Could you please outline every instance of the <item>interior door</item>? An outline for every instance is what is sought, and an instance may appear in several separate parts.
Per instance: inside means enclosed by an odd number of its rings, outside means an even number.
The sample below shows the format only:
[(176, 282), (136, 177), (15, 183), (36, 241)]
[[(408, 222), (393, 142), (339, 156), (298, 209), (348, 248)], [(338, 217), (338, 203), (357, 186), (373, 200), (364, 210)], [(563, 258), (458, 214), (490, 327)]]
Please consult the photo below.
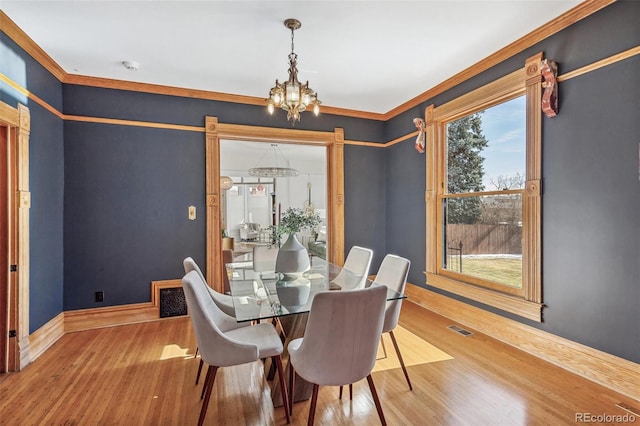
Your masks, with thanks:
[(0, 373), (6, 373), (8, 370), (8, 357), (9, 349), (8, 345), (9, 321), (9, 278), (8, 274), (9, 268), (9, 240), (8, 217), (9, 205), (8, 190), (9, 154), (8, 133), (10, 129), (6, 126), (0, 126), (0, 149), (2, 153), (0, 164), (0, 274)]

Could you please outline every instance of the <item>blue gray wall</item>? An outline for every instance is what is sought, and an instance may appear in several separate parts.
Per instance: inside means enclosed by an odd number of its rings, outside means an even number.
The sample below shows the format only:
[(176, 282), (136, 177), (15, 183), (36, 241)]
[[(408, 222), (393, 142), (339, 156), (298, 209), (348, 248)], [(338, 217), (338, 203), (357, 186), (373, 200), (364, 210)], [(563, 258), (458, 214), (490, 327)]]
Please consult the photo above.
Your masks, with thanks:
[[(0, 81), (0, 101), (14, 107), (21, 103), (30, 109), (31, 122), (30, 145), (30, 185), (31, 197), (30, 220), (30, 332), (34, 331), (63, 311), (63, 208), (64, 186), (63, 121), (55, 115)], [(18, 47), (4, 33), (0, 31), (0, 72), (35, 94), (58, 110), (62, 111), (62, 84), (44, 68)]]
[[(31, 161), (32, 195), (31, 332), (64, 310), (94, 307), (93, 291), (105, 290), (106, 302), (100, 306), (149, 301), (149, 281), (181, 276), (181, 259), (188, 254), (204, 264), (204, 135), (191, 132), (62, 121), (37, 105), (27, 102), (32, 114)], [(503, 312), (497, 313), (636, 362), (640, 362), (640, 225), (636, 215), (640, 208), (640, 183), (638, 179), (639, 90), (640, 60), (635, 57), (560, 83), (560, 116), (543, 120), (543, 247), (544, 323), (531, 323)], [(372, 247), (376, 253), (372, 267), (374, 271), (387, 251), (411, 258), (410, 282), (438, 291), (424, 283), (425, 236), (424, 201), (425, 157), (414, 150), (412, 140), (386, 148), (345, 146), (345, 247), (360, 245)], [(560, 63), (560, 75), (640, 44), (640, 2), (616, 3), (456, 87), (384, 123), (325, 114), (318, 118), (306, 116), (297, 128), (330, 131), (339, 126), (345, 129), (345, 139), (384, 142), (414, 131), (412, 119), (423, 115), (426, 104), (439, 105), (522, 66), (527, 57), (539, 51)], [(66, 114), (202, 126), (206, 115), (218, 117), (223, 122), (288, 128), (282, 115), (268, 116), (262, 107), (61, 84), (2, 34), (0, 70)], [(14, 106), (20, 96), (3, 84), (0, 99)], [(197, 221), (187, 221), (185, 206), (193, 204), (199, 209)]]
[[(640, 130), (640, 57), (636, 56), (560, 83), (559, 87), (560, 113), (553, 119), (543, 118), (542, 204), (543, 228), (543, 323), (535, 323), (447, 293), (425, 284), (427, 288), (584, 344), (640, 363), (640, 190), (639, 168)], [(640, 41), (640, 2), (618, 2), (458, 86), (391, 120), (387, 128), (387, 140), (404, 134), (413, 117), (422, 117), (428, 104), (439, 105), (523, 66), (526, 58), (540, 51), (547, 57), (558, 61), (560, 75), (639, 45)], [(404, 168), (417, 154), (407, 150), (387, 158), (387, 217), (395, 219), (387, 223), (387, 250), (401, 249), (408, 240), (419, 240), (412, 244), (419, 256), (414, 257), (410, 279), (417, 284), (425, 282), (420, 275), (425, 269), (423, 233), (400, 232), (399, 228), (423, 229), (422, 216), (401, 223), (396, 220), (407, 210), (424, 211), (423, 193), (424, 189), (424, 167), (415, 169), (416, 180), (407, 175)], [(406, 187), (407, 183), (414, 185), (411, 193), (396, 194), (400, 199), (391, 200), (396, 189)]]
[[(182, 260), (189, 255), (205, 266), (206, 219), (205, 214), (205, 133), (68, 121), (65, 125), (65, 227), (64, 310), (150, 301), (150, 281), (179, 278), (183, 275)], [(71, 85), (64, 85), (65, 114), (167, 123), (204, 127), (205, 116), (217, 116), (220, 122), (268, 126), (290, 126), (281, 111), (275, 119), (262, 107)], [(336, 127), (344, 127), (346, 139), (382, 141), (384, 123), (325, 114), (318, 117), (306, 116), (296, 128), (332, 131)], [(376, 233), (357, 223), (347, 227), (346, 243), (372, 246), (376, 252), (384, 252), (384, 207), (383, 186), (378, 184), (379, 192), (369, 216), (380, 232)], [(368, 148), (366, 155), (355, 158), (356, 167), (346, 166), (345, 186), (354, 191), (363, 186), (360, 174), (352, 172), (366, 166), (365, 158), (370, 159), (372, 169), (381, 169), (380, 153)], [(194, 205), (199, 213), (195, 221), (188, 220), (186, 212), (189, 205)], [(94, 301), (95, 291), (105, 291), (105, 301), (99, 304)], [(346, 147), (345, 157), (349, 155), (351, 147)], [(383, 172), (378, 172), (378, 179), (384, 179)]]

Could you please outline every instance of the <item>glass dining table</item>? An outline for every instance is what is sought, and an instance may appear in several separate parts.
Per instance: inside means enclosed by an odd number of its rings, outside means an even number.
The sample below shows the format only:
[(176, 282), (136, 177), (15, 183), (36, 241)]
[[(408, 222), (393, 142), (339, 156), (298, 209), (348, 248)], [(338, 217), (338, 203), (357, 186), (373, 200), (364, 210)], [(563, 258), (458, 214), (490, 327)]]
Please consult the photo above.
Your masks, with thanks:
[[(308, 313), (314, 297), (318, 292), (327, 291), (343, 291), (355, 288), (360, 281), (362, 277), (331, 263), (318, 258), (314, 258), (310, 269), (302, 274), (261, 273), (253, 271), (253, 266), (250, 253), (226, 265), (237, 322), (258, 321), (273, 318), (277, 318)], [(387, 300), (401, 299), (406, 297), (392, 289), (387, 289)], [(378, 285), (369, 280), (366, 280), (365, 286)]]
[[(254, 271), (250, 252), (236, 259), (231, 263), (226, 264), (230, 287), (237, 321), (239, 322), (271, 320), (283, 339), (284, 350), (282, 355), (283, 363), (288, 363), (287, 345), (291, 340), (303, 336), (309, 311), (314, 297), (317, 293), (325, 291), (343, 291), (355, 288), (362, 278), (339, 266), (314, 257), (310, 269), (302, 274), (289, 276), (278, 273), (264, 273)], [(312, 391), (312, 385), (296, 375), (294, 402), (310, 399)], [(279, 383), (273, 367), (265, 365), (265, 371), (271, 384), (273, 402), (275, 407), (283, 405), (278, 389)], [(406, 296), (391, 289), (387, 289), (387, 301), (405, 298)], [(365, 286), (378, 285), (367, 279)], [(286, 374), (288, 380), (289, 369), (287, 367)]]

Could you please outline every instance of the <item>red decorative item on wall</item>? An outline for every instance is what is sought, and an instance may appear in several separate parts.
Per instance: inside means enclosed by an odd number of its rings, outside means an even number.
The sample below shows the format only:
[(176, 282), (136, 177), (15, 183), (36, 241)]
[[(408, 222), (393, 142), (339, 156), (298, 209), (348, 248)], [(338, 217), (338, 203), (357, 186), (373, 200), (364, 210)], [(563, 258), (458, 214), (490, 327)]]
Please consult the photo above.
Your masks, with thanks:
[(545, 82), (545, 87), (542, 98), (541, 106), (543, 111), (547, 117), (553, 117), (557, 115), (558, 111), (557, 82), (557, 66), (556, 62), (548, 60), (543, 60), (542, 63), (541, 73)]
[(418, 135), (416, 139), (415, 145), (415, 149), (420, 153), (425, 153), (425, 123), (423, 119), (419, 118), (414, 118), (413, 121), (414, 124), (418, 130)]

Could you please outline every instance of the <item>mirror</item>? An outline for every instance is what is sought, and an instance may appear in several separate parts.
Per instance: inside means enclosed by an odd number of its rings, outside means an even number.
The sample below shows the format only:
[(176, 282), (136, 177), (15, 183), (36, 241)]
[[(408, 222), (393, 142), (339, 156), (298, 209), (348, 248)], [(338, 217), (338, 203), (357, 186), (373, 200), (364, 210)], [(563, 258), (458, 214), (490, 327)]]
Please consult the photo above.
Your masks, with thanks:
[[(269, 244), (273, 240), (269, 227), (278, 224), (282, 213), (289, 207), (312, 210), (320, 216), (323, 222), (318, 229), (303, 231), (298, 235), (300, 242), (308, 248), (308, 244), (315, 240), (315, 234), (322, 232), (326, 234), (327, 184), (327, 171), (326, 148), (321, 146), (253, 142), (234, 140), (220, 140), (220, 174), (231, 178), (234, 184), (227, 190), (221, 189), (221, 221), (224, 234), (234, 239), (234, 246), (236, 253), (249, 252), (254, 244)], [(251, 176), (250, 169), (277, 167), (296, 170), (297, 176), (287, 177)]]
[[(227, 143), (256, 142), (271, 149), (271, 144), (276, 144), (280, 147), (292, 147), (304, 146), (318, 148), (325, 152), (325, 171), (326, 193), (324, 197), (326, 208), (324, 213), (326, 224), (326, 260), (341, 266), (344, 261), (344, 130), (336, 127), (333, 132), (312, 131), (218, 123), (217, 117), (205, 117), (206, 191), (206, 251), (207, 261), (206, 274), (209, 285), (218, 291), (222, 291), (225, 270), (222, 259), (222, 241), (223, 219), (227, 227), (234, 219), (223, 217), (222, 208), (223, 196), (220, 181), (220, 176), (227, 176), (221, 170), (221, 147)], [(314, 194), (315, 179), (310, 172), (301, 171), (304, 194), (299, 199), (299, 192), (290, 181), (286, 197), (290, 203), (303, 203), (309, 200), (308, 195), (307, 179), (311, 179), (311, 203), (316, 199), (315, 194), (322, 198), (319, 192)], [(253, 207), (243, 207), (242, 214), (247, 216), (251, 210), (253, 216)], [(276, 177), (276, 197), (281, 192), (278, 187), (280, 179)], [(261, 215), (259, 208), (254, 214)]]

